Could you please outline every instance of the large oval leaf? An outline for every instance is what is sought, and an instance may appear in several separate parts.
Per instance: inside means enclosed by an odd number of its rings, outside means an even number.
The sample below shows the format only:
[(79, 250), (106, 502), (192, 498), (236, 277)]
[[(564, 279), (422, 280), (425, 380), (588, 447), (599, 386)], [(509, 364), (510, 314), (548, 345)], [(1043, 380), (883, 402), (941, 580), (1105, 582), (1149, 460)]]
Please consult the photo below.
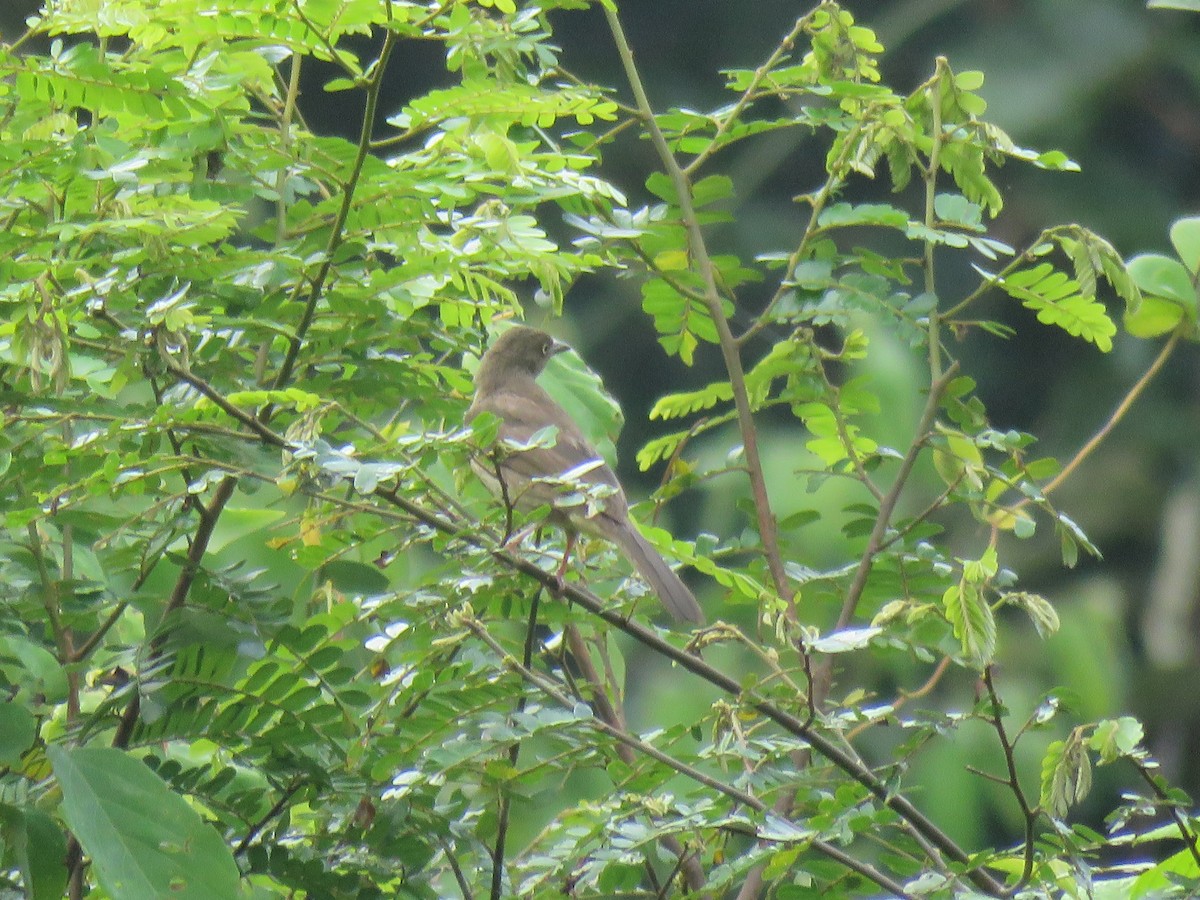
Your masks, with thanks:
[(1191, 319), (1195, 319), (1197, 308), (1197, 295), (1189, 272), (1179, 260), (1158, 254), (1142, 254), (1130, 260), (1127, 267), (1136, 284), (1144, 293), (1178, 303)]
[(144, 764), (120, 750), (102, 747), (69, 749), (53, 745), (46, 749), (63, 794), (63, 813), (69, 827), (91, 859), (99, 881), (109, 895), (124, 900), (186, 900), (235, 900), (238, 896), (239, 871), (226, 844), (216, 830)]

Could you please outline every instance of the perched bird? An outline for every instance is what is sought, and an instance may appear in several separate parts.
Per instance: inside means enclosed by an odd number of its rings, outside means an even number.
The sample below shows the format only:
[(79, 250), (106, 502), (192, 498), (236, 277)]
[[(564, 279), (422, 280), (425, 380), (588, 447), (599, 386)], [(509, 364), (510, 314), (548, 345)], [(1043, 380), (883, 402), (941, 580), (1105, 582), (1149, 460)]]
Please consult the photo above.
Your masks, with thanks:
[[(465, 417), (468, 423), (485, 411), (500, 419), (498, 441), (507, 442), (493, 460), (476, 461), (475, 469), (491, 490), (525, 511), (548, 504), (554, 522), (566, 530), (568, 541), (559, 575), (560, 579), (578, 531), (586, 531), (615, 543), (676, 619), (703, 625), (705, 616), (691, 591), (634, 526), (629, 517), (627, 500), (615, 475), (570, 416), (536, 381), (551, 358), (571, 348), (538, 329), (517, 325), (502, 334), (485, 353), (476, 374), (474, 399)], [(532, 439), (549, 425), (558, 429), (552, 443)]]

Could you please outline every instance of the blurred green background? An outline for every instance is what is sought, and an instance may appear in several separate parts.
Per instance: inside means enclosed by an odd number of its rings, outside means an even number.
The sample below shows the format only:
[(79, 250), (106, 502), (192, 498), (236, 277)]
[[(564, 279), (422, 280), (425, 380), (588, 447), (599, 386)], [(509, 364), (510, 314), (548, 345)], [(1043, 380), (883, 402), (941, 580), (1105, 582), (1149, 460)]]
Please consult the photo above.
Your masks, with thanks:
[[(1020, 247), (1045, 226), (1076, 221), (1109, 238), (1123, 256), (1170, 251), (1166, 232), (1173, 218), (1200, 213), (1200, 15), (1146, 9), (1141, 0), (851, 0), (844, 5), (884, 43), (883, 76), (898, 91), (909, 91), (931, 74), (935, 57), (944, 54), (956, 70), (979, 69), (986, 73), (987, 116), (1023, 146), (1064, 151), (1083, 167), (1080, 174), (1056, 174), (1010, 164), (997, 176), (1006, 202), (993, 236)], [(1049, 528), (1028, 542), (1007, 541), (1004, 550), (1026, 588), (1051, 598), (1064, 620), (1060, 635), (1045, 644), (1015, 618), (1001, 637), (999, 688), (1016, 716), (1026, 716), (1043, 690), (1059, 684), (1074, 692), (1079, 719), (1131, 712), (1148, 724), (1148, 745), (1170, 780), (1200, 797), (1200, 586), (1199, 355), (1189, 345), (1180, 349), (1127, 419), (1056, 497), (1058, 502), (1088, 533), (1106, 557), (1065, 570)], [(994, 427), (1027, 430), (1039, 438), (1038, 454), (1067, 459), (1103, 422), (1160, 349), (1157, 343), (1121, 337), (1110, 355), (1037, 324), (1031, 314), (997, 297), (985, 314), (1017, 329), (1015, 340), (973, 334), (958, 349), (965, 371), (979, 381)], [(710, 109), (728, 101), (720, 69), (756, 66), (808, 5), (772, 0), (738, 3), (686, 0), (629, 0), (621, 12), (654, 105)], [(568, 297), (567, 320), (552, 327), (574, 344), (625, 408), (626, 426), (618, 445), (623, 477), (635, 498), (653, 491), (657, 472), (639, 473), (633, 461), (637, 448), (664, 428), (645, 416), (657, 395), (719, 378), (719, 354), (702, 351), (693, 370), (664, 355), (640, 306), (639, 284), (606, 273), (582, 280)], [(805, 220), (790, 198), (820, 182), (825, 137), (784, 130), (741, 145), (716, 163), (733, 177), (742, 206), (736, 222), (712, 233), (719, 252), (753, 254), (791, 247)], [(982, 727), (920, 758), (922, 768), (941, 773), (918, 802), (964, 840), (996, 826), (1009, 833), (1012, 798), (977, 807), (971, 796), (999, 797), (994, 787), (964, 772), (964, 760), (993, 770), (998, 760)], [(623, 85), (599, 11), (553, 13), (565, 65), (579, 76), (610, 85)], [(915, 419), (911, 386), (922, 376), (911, 355), (874, 334), (876, 385), (892, 385), (897, 397), (881, 426), (904, 442)], [(383, 104), (386, 112), (443, 81), (445, 73), (438, 46), (404, 47)], [(356, 135), (360, 111), (319, 88), (331, 74), (309, 69), (301, 108), (313, 130)], [(605, 172), (637, 205), (650, 200), (642, 181), (655, 165), (649, 145), (628, 138), (607, 150)], [(782, 511), (815, 504), (794, 477), (796, 425), (767, 422), (767, 464), (796, 489), (776, 499)], [(730, 497), (721, 496), (674, 507), (674, 527), (688, 536), (702, 530), (721, 533), (732, 522)], [(841, 536), (833, 523), (809, 528), (808, 566), (843, 564)], [(0, 3), (0, 35), (12, 41), (37, 4), (28, 0)], [(1119, 787), (1102, 773), (1082, 818), (1098, 828)], [(956, 522), (952, 546), (976, 553), (987, 538), (974, 522)], [(960, 680), (942, 686), (941, 703), (960, 710), (971, 703), (970, 687)], [(953, 298), (971, 272), (940, 271), (939, 293)], [(851, 187), (851, 198), (879, 196), (884, 187), (865, 182)], [(1032, 785), (1041, 741), (1022, 762)], [(662, 702), (634, 693), (632, 705)], [(835, 517), (840, 499), (821, 498)], [(762, 300), (750, 288), (743, 297), (751, 305)], [(919, 685), (919, 671), (904, 686)]]

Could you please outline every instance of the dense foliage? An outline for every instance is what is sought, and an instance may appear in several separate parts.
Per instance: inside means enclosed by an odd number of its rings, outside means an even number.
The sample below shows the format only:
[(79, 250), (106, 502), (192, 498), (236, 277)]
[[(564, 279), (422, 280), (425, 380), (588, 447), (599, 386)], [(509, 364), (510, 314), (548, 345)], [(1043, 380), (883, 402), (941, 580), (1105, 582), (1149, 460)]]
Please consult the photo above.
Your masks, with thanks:
[[(996, 167), (1076, 168), (1063, 153), (1022, 148), (985, 118), (981, 75), (941, 58), (909, 93), (882, 84), (877, 36), (832, 2), (805, 11), (756, 67), (725, 71), (729, 103), (711, 111), (673, 108), (642, 80), (614, 3), (493, 0), (56, 0), (0, 56), (0, 498), (0, 874), (3, 890), (36, 898), (680, 896), (1183, 895), (1200, 873), (1193, 801), (1161, 777), (1132, 716), (1088, 720), (1061, 689), (1006, 706), (1006, 648), (1057, 630), (1058, 613), (1005, 563), (1014, 545), (1053, 538), (1067, 567), (1097, 550), (1055, 496), (1174, 352), (1196, 340), (1200, 218), (1170, 226), (1175, 255), (1125, 256), (1082, 225), (1050, 223), (1026, 246), (1010, 247), (988, 229), (1004, 202)], [(670, 426), (636, 455), (662, 482), (636, 513), (653, 543), (686, 567), (713, 624), (689, 634), (672, 628), (611, 548), (594, 541), (557, 597), (558, 534), (506, 541), (523, 522), (473, 479), (468, 462), (496, 452), (494, 419), (462, 427), (475, 360), (507, 318), (553, 323), (580, 275), (608, 270), (638, 280), (646, 328), (682, 363), (720, 360), (720, 379), (661, 397), (650, 414)], [(1024, 338), (977, 311), (998, 294), (1100, 353), (1123, 331), (1162, 348), (1094, 439), (1063, 463), (1039, 454), (1035, 435), (993, 428), (956, 337)], [(794, 220), (752, 259), (722, 244), (750, 205), (723, 164), (732, 148), (781, 131), (824, 160), (825, 179), (795, 198)], [(621, 90), (577, 78), (551, 39), (554, 17), (591, 15), (626, 72)], [(557, 359), (543, 380), (607, 447), (621, 413), (577, 355)], [(1000, 793), (967, 795), (973, 817), (1001, 819), (1004, 839), (967, 841), (924, 808), (938, 781), (963, 775)], [(379, 97), (419, 41), (444, 49), (445, 83), (388, 110)], [(356, 120), (357, 142), (306, 126), (300, 76), (314, 67)], [(644, 137), (656, 161), (640, 186), (611, 184), (601, 154), (630, 131)], [(1093, 766), (1111, 764), (1127, 789), (1100, 832), (1071, 817), (1091, 790)], [(972, 772), (939, 773), (921, 762), (957, 740), (985, 747)], [(975, 273), (967, 291), (944, 291), (944, 267)], [(708, 511), (692, 529), (662, 527), (679, 509)], [(819, 530), (828, 559), (808, 549)]]

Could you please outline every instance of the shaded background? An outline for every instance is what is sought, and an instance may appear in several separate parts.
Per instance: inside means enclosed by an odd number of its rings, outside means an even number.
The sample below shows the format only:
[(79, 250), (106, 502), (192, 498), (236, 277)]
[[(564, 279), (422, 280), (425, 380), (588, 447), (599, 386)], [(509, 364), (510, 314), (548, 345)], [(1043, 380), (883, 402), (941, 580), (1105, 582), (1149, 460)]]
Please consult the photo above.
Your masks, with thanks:
[[(881, 65), (884, 81), (904, 93), (931, 76), (935, 57), (945, 55), (955, 70), (983, 70), (987, 117), (1025, 147), (1062, 150), (1083, 168), (1074, 175), (1009, 164), (994, 176), (1006, 203), (992, 234), (1018, 248), (1051, 225), (1076, 221), (1108, 238), (1125, 258), (1144, 252), (1172, 252), (1166, 232), (1173, 219), (1200, 213), (1200, 15), (1147, 8), (1134, 0), (928, 0), (844, 3), (886, 48)], [(1059, 636), (1045, 644), (1014, 619), (1001, 637), (1001, 693), (1016, 716), (1027, 715), (1045, 688), (1063, 686), (1080, 720), (1132, 712), (1148, 726), (1148, 745), (1171, 781), (1200, 796), (1200, 614), (1200, 480), (1196, 448), (1200, 440), (1200, 357), (1193, 344), (1180, 349), (1126, 419), (1055, 497), (1106, 557), (1064, 569), (1054, 537), (1044, 526), (1032, 542), (1007, 542), (1005, 560), (1020, 573), (1023, 586), (1051, 598), (1064, 620)], [(1039, 438), (1036, 453), (1066, 460), (1097, 430), (1159, 351), (1161, 344), (1120, 336), (1109, 355), (1036, 322), (1033, 314), (997, 295), (979, 314), (1012, 325), (1018, 336), (1008, 341), (973, 335), (957, 352), (979, 384), (994, 427), (1026, 430)], [(730, 100), (718, 70), (759, 65), (804, 7), (791, 2), (691, 3), (654, 1), (622, 4), (623, 21), (655, 105), (712, 109)], [(721, 377), (715, 351), (688, 373), (659, 351), (640, 308), (637, 284), (607, 278), (577, 286), (570, 308), (589, 359), (624, 405), (628, 423), (621, 444), (624, 478), (638, 479), (631, 457), (647, 438), (664, 430), (644, 417), (657, 394)], [(825, 140), (783, 131), (747, 143), (717, 165), (734, 178), (744, 209), (735, 228), (716, 233), (720, 251), (743, 255), (785, 248), (804, 216), (789, 198), (820, 183)], [(955, 834), (977, 840), (985, 828), (1012, 834), (1011, 801), (962, 773), (965, 760), (987, 768), (998, 761), (988, 734), (967, 729), (955, 745), (935, 748), (921, 759), (930, 793), (922, 799)], [(559, 17), (557, 32), (568, 67), (601, 83), (623, 85), (601, 17), (593, 12)], [(656, 166), (646, 143), (629, 142), (607, 156), (608, 176), (639, 197), (639, 180)], [(1082, 818), (1097, 828), (1120, 794), (1119, 776), (1102, 771)], [(961, 273), (942, 267), (939, 293), (955, 297)], [(986, 540), (970, 523), (961, 523), (964, 553)], [(944, 703), (960, 710), (971, 701), (962, 688), (946, 687)], [(905, 382), (914, 374), (899, 359), (895, 372), (876, 374)], [(1029, 753), (1024, 772), (1036, 771), (1036, 753)]]
[[(1110, 239), (1122, 255), (1171, 251), (1166, 232), (1172, 219), (1200, 212), (1200, 15), (1147, 10), (1139, 0), (912, 0), (899, 2), (845, 2), (887, 47), (881, 66), (886, 83), (908, 92), (932, 73), (934, 57), (944, 54), (956, 70), (982, 69), (989, 117), (1023, 146), (1062, 150), (1082, 166), (1082, 174), (1057, 174), (1009, 164), (996, 177), (1006, 203), (993, 235), (1019, 247), (1045, 226), (1077, 221)], [(1198, 358), (1194, 345), (1181, 348), (1127, 419), (1056, 497), (1106, 555), (1103, 564), (1083, 560), (1074, 571), (1062, 568), (1056, 542), (1048, 534), (1004, 548), (1026, 587), (1049, 596), (1063, 616), (1063, 632), (1048, 644), (1035, 640), (1026, 624), (1013, 620), (1002, 636), (1000, 688), (1013, 713), (1025, 715), (1046, 687), (1062, 684), (1076, 695), (1074, 713), (1083, 719), (1130, 712), (1148, 724), (1148, 744), (1171, 781), (1200, 796), (1200, 677), (1198, 626), (1200, 531)], [(1013, 302), (994, 297), (984, 314), (1016, 328), (1015, 340), (973, 335), (959, 348), (998, 428), (1017, 428), (1038, 435), (1040, 454), (1066, 459), (1097, 429), (1159, 350), (1158, 343), (1120, 337), (1110, 355), (1042, 326)], [(686, 0), (627, 0), (622, 16), (655, 106), (709, 109), (729, 101), (719, 69), (757, 66), (807, 5), (773, 0), (739, 3)], [(604, 275), (582, 281), (569, 296), (567, 321), (554, 330), (573, 340), (626, 410), (627, 425), (620, 442), (623, 475), (635, 495), (653, 490), (655, 473), (638, 473), (632, 459), (644, 441), (665, 429), (645, 417), (657, 395), (720, 378), (716, 352), (702, 353), (691, 371), (664, 356), (641, 309), (637, 282)], [(786, 131), (747, 142), (716, 163), (733, 177), (743, 209), (736, 223), (712, 234), (719, 251), (753, 254), (787, 247), (803, 226), (803, 214), (789, 198), (820, 183), (825, 137)], [(964, 759), (995, 761), (989, 734), (966, 731), (954, 745), (932, 749), (918, 765), (942, 773), (918, 800), (959, 839), (980, 840), (984, 828), (1009, 833), (1012, 801), (963, 771)], [(593, 10), (553, 14), (565, 65), (581, 76), (608, 85), (623, 85), (601, 14)], [(447, 80), (439, 47), (419, 44), (398, 51), (384, 110)], [(319, 88), (329, 75), (310, 68), (302, 108), (313, 130), (356, 136), (360, 110)], [(628, 139), (607, 150), (605, 173), (637, 203), (649, 200), (641, 181), (656, 167), (648, 144)], [(0, 35), (11, 41), (37, 3), (11, 0), (0, 5)], [(1116, 801), (1117, 784), (1103, 782), (1082, 814), (1095, 827)], [(718, 533), (728, 498), (707, 498), (685, 509)], [(906, 386), (916, 376), (912, 361), (900, 356), (876, 377)], [(841, 536), (817, 534), (807, 564), (829, 563)], [(939, 292), (952, 297), (968, 273), (943, 268)], [(960, 684), (946, 687), (945, 704), (959, 708), (971, 702)], [(786, 449), (768, 441), (769, 465), (787, 466)], [(962, 522), (962, 547), (980, 547), (980, 533)], [(881, 186), (862, 184), (850, 188), (871, 197)], [(894, 411), (902, 424), (916, 417), (904, 408)]]

